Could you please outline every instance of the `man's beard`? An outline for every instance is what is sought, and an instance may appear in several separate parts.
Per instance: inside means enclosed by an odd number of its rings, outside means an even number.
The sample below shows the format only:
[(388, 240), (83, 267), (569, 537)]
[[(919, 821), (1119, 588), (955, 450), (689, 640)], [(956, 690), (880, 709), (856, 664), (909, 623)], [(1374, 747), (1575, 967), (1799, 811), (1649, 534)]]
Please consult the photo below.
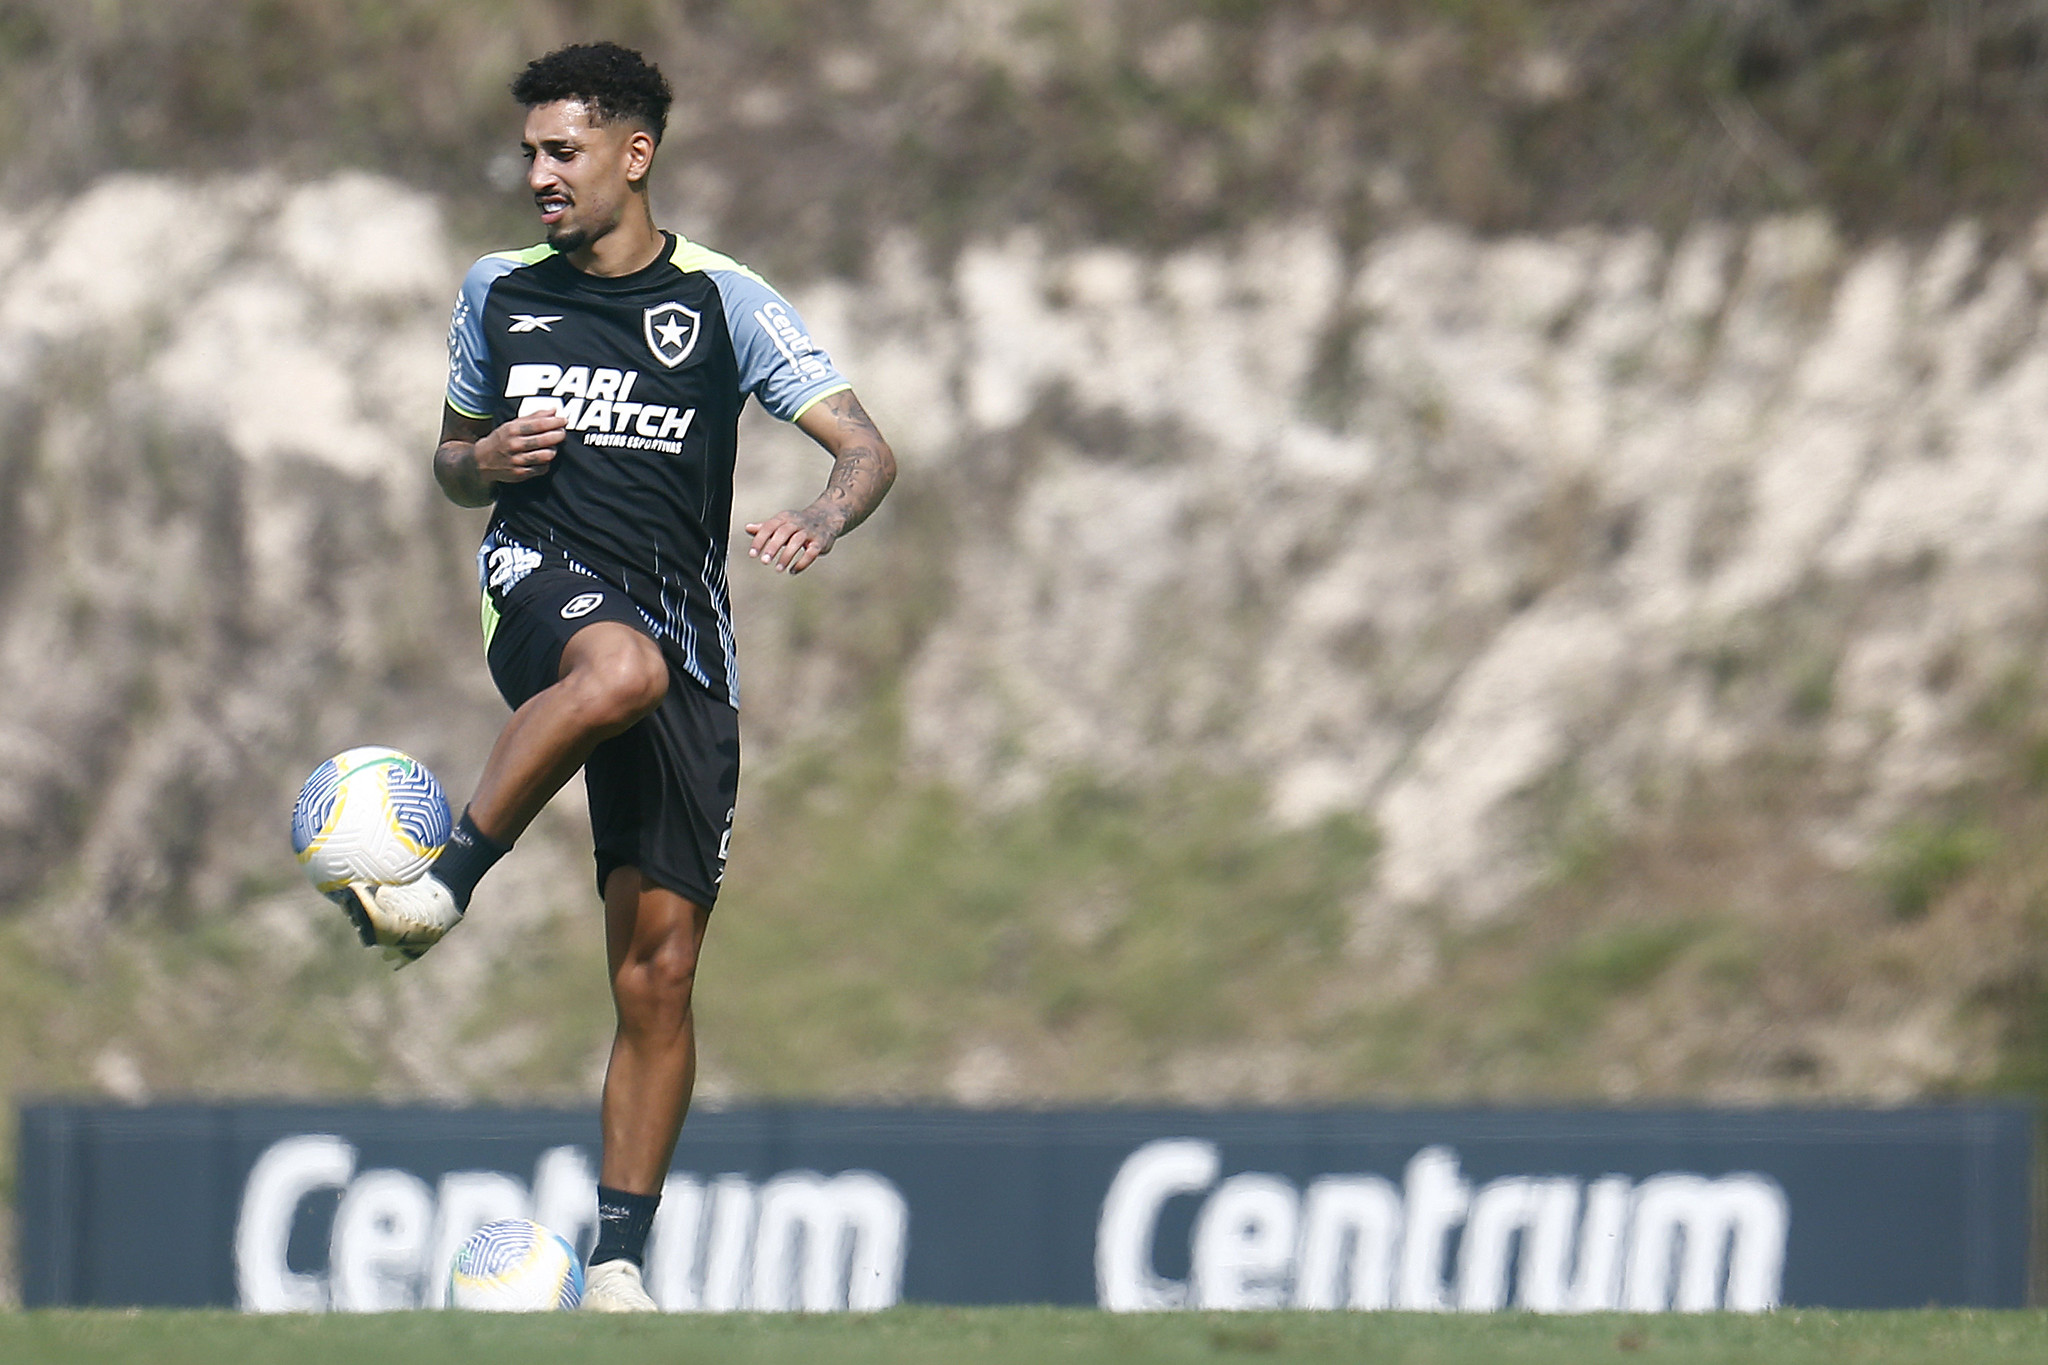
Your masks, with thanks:
[(547, 235), (547, 244), (557, 252), (564, 255), (572, 254), (588, 246), (592, 240), (592, 235), (586, 227), (557, 225), (550, 228)]

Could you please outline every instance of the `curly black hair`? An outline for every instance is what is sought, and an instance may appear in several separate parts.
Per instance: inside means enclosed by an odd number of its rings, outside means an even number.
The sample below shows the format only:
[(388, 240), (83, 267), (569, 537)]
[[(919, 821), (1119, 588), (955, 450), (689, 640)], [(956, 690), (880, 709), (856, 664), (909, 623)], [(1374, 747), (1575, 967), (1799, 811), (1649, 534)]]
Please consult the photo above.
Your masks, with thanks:
[(644, 124), (659, 145), (673, 97), (671, 87), (661, 72), (638, 52), (608, 41), (562, 47), (530, 62), (511, 84), (513, 98), (529, 108), (562, 100), (579, 100), (586, 104), (600, 123), (627, 118)]

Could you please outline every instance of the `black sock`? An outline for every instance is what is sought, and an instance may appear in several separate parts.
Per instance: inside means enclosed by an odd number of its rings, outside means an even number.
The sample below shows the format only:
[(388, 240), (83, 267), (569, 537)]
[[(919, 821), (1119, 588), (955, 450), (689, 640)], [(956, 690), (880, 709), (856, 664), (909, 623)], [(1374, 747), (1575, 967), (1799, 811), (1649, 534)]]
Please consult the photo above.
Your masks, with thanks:
[(591, 1266), (622, 1259), (630, 1261), (637, 1266), (643, 1264), (645, 1247), (661, 1196), (631, 1193), (600, 1185), (597, 1191), (599, 1235), (589, 1260)]
[(466, 809), (429, 871), (449, 888), (458, 907), (466, 912), (476, 884), (500, 858), (510, 851), (510, 846), (498, 844), (479, 832)]

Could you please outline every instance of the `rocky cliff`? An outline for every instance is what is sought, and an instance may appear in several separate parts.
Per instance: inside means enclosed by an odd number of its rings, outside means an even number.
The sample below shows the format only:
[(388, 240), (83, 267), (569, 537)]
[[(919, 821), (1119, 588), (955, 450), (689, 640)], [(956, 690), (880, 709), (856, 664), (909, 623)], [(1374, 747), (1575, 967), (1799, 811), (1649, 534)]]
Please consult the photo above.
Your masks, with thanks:
[[(887, 510), (803, 582), (737, 572), (755, 810), (743, 811), (731, 958), (749, 972), (708, 1045), (709, 1090), (946, 1094), (973, 1100), (1144, 1093), (1199, 1099), (1538, 1093), (1899, 1096), (1991, 1083), (2031, 1053), (2039, 756), (2048, 348), (2040, 329), (2044, 250), (1990, 246), (1965, 222), (1930, 244), (1844, 244), (1818, 216), (1651, 232), (1589, 229), (1491, 240), (1426, 222), (1351, 245), (1315, 219), (1270, 221), (1223, 244), (1165, 252), (1056, 248), (1029, 231), (972, 241), (949, 257), (897, 235), (846, 275), (786, 281), (899, 449), (905, 478)], [(481, 519), (439, 502), (425, 469), (441, 392), (444, 312), (463, 261), (431, 197), (355, 173), (328, 179), (117, 177), (13, 220), (0, 299), (0, 397), (12, 434), (0, 499), (0, 959), (20, 988), (0, 1010), (7, 1080), (20, 1090), (586, 1094), (606, 1030), (576, 793), (571, 790), (492, 883), (491, 912), (396, 981), (371, 971), (290, 864), (284, 817), (303, 772), (348, 743), (400, 744), (466, 789), (502, 714), (478, 659), (470, 553)], [(831, 920), (862, 892), (845, 865), (786, 873), (849, 817), (940, 924), (980, 924), (959, 968), (878, 913)], [(740, 475), (743, 515), (808, 498), (824, 467), (800, 436), (756, 421)], [(1134, 802), (1164, 815), (1079, 871), (1047, 862)], [(990, 912), (974, 850), (1044, 870)], [(818, 1004), (833, 1070), (795, 1060), (805, 1000)], [(1200, 970), (1172, 965), (1211, 924), (1248, 935)], [(1050, 809), (1081, 832), (1027, 845), (1018, 831)], [(1194, 984), (1167, 1004), (1142, 993), (1165, 978)], [(827, 1027), (836, 999), (873, 1027)], [(1249, 796), (1187, 816), (1204, 790)]]

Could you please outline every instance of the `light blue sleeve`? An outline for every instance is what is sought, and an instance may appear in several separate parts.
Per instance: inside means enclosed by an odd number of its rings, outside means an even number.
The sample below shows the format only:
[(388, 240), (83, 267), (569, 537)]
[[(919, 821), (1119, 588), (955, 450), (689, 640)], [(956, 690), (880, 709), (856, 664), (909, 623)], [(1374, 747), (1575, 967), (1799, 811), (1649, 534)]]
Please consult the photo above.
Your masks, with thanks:
[(492, 283), (524, 263), (515, 252), (485, 256), (474, 263), (466, 275), (453, 308), (448, 336), (449, 372), (446, 402), (456, 411), (472, 418), (488, 418), (492, 401), (488, 351), (484, 327), (484, 307)]
[(737, 359), (741, 391), (754, 394), (767, 412), (781, 420), (794, 421), (819, 399), (851, 388), (825, 350), (814, 341), (796, 310), (772, 288), (748, 271), (713, 268), (706, 271), (719, 288)]

